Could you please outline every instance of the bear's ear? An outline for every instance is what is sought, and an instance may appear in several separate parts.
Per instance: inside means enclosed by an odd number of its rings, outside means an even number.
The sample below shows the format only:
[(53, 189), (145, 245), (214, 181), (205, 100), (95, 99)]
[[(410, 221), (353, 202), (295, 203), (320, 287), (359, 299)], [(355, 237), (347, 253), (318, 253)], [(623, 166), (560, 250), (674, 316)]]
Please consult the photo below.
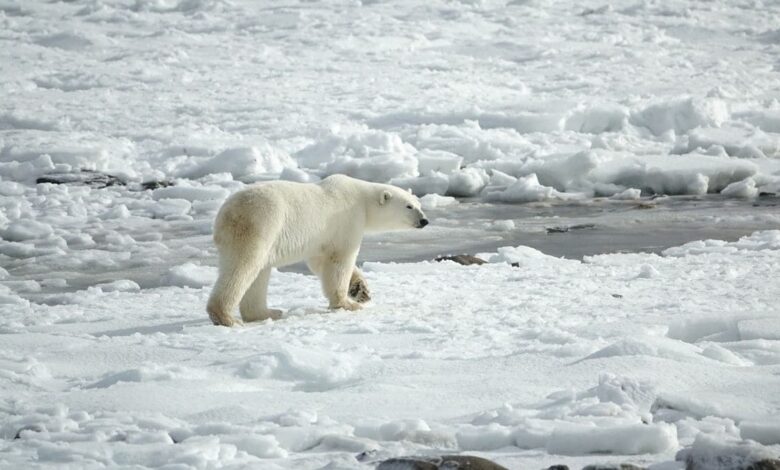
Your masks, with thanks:
[(383, 190), (380, 196), (380, 202), (379, 200), (380, 205), (383, 205), (389, 200), (393, 197), (391, 192), (386, 190)]

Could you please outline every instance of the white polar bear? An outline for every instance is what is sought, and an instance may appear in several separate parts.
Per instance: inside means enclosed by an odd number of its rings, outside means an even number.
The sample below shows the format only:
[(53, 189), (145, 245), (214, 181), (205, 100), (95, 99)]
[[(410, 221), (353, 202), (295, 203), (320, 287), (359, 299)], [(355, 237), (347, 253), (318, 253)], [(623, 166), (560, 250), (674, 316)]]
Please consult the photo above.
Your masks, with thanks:
[(215, 220), (214, 239), (219, 255), (219, 276), (207, 304), (207, 311), (214, 324), (230, 326), (235, 323), (231, 313), (238, 304), (242, 319), (248, 322), (280, 317), (281, 311), (268, 309), (266, 301), (267, 288), (271, 269), (305, 260), (313, 273), (319, 276), (330, 307), (354, 310), (361, 308), (359, 303), (349, 298), (350, 282), (362, 283), (362, 277), (354, 266), (364, 233), (371, 231), (382, 231), (424, 227), (429, 223), (415, 196), (395, 186), (366, 182), (342, 175), (333, 175), (315, 184), (278, 181), (255, 184), (234, 194), (225, 201)]

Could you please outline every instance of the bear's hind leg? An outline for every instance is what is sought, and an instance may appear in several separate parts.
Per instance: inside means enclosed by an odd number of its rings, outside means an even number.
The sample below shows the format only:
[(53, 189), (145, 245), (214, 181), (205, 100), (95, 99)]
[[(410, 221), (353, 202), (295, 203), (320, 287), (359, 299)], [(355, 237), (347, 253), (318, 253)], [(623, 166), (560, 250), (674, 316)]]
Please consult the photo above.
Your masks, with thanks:
[(238, 322), (231, 315), (247, 290), (257, 277), (260, 271), (264, 266), (266, 257), (258, 254), (251, 249), (244, 253), (233, 253), (229, 254), (220, 252), (220, 262), (219, 275), (207, 304), (207, 311), (211, 320), (215, 325), (232, 326)]
[(281, 318), (282, 311), (274, 309), (267, 309), (267, 292), (268, 284), (271, 272), (271, 268), (265, 268), (259, 273), (254, 281), (244, 295), (239, 304), (239, 308), (242, 319), (245, 322), (261, 321), (270, 318), (275, 320)]

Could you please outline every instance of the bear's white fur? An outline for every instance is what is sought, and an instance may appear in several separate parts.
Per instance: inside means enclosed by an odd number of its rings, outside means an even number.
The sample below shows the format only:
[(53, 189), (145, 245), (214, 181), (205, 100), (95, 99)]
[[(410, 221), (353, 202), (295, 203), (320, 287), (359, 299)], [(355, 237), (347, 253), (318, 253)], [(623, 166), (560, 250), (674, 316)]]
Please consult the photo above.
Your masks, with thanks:
[(423, 227), (428, 223), (416, 197), (395, 186), (366, 182), (342, 175), (333, 175), (315, 184), (278, 181), (255, 184), (236, 193), (226, 200), (215, 219), (214, 239), (219, 255), (219, 275), (207, 305), (208, 314), (215, 324), (229, 326), (236, 323), (231, 314), (238, 304), (243, 321), (255, 321), (280, 317), (281, 311), (268, 309), (266, 301), (267, 288), (271, 269), (305, 260), (311, 271), (319, 277), (330, 307), (354, 310), (361, 308), (360, 304), (349, 298), (348, 291), (351, 280), (362, 280), (355, 264), (364, 232), (381, 231)]

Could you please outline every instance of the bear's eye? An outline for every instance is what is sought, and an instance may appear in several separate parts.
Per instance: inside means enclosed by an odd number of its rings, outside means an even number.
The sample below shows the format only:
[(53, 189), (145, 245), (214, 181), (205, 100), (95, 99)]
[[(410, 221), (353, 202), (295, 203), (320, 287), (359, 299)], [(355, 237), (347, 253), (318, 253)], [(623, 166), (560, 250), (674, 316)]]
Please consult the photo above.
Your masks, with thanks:
[(412, 208), (413, 210), (413, 206), (411, 205), (407, 205), (406, 208), (411, 210)]

